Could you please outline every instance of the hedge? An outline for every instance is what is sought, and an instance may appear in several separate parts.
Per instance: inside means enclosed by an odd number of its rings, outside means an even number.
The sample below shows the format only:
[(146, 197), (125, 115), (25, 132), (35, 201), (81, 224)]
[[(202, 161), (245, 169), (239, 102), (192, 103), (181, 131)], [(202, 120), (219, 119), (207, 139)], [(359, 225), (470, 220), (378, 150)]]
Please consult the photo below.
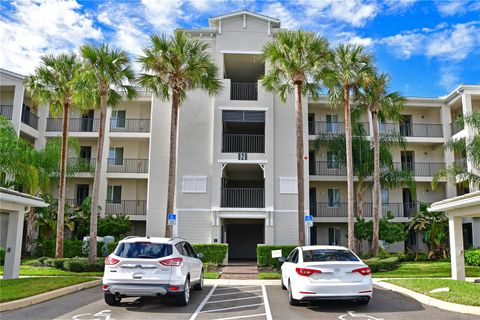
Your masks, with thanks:
[(63, 270), (74, 272), (100, 272), (104, 270), (104, 259), (98, 258), (96, 263), (92, 264), (88, 263), (88, 258), (82, 258), (78, 257), (72, 258), (50, 258), (42, 257), (42, 258), (31, 260), (26, 263), (28, 265), (40, 267), (51, 267)]
[[(67, 258), (80, 257), (84, 257), (88, 255), (83, 249), (84, 241), (76, 239), (72, 239), (70, 240), (64, 240), (64, 257)], [(49, 257), (54, 257), (55, 253), (56, 239), (50, 239), (46, 240), (37, 241), (36, 245), (35, 254), (36, 256)], [(104, 252), (104, 242), (97, 242), (97, 257), (103, 257), (107, 252)]]
[(263, 267), (272, 267), (277, 268), (281, 265), (277, 258), (272, 258), (271, 250), (282, 250), (282, 257), (286, 257), (297, 245), (257, 245), (256, 253), (257, 257), (257, 262), (258, 266)]
[(222, 244), (192, 244), (193, 247), (196, 253), (201, 253), (205, 256), (201, 260), (206, 263), (223, 264), (224, 261), (227, 255), (228, 249), (228, 244)]
[(476, 248), (478, 249), (471, 249), (465, 250), (464, 256), (465, 258), (465, 263), (470, 266), (480, 266), (480, 248)]
[(4, 248), (0, 246), (0, 265), (4, 265), (5, 254), (5, 250)]
[(365, 260), (364, 259), (364, 263), (368, 265), (371, 268), (372, 272), (377, 272), (394, 270), (398, 267), (400, 263), (399, 258), (394, 256), (395, 257), (384, 258), (386, 259), (373, 258)]

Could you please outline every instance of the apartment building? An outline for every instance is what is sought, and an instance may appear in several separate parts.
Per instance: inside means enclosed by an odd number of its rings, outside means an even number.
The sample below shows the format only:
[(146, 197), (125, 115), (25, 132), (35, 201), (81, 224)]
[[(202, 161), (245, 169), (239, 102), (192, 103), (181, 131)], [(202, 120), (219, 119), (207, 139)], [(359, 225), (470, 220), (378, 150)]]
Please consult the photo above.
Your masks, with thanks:
[[(291, 96), (284, 103), (273, 93), (265, 91), (257, 82), (269, 68), (260, 58), (262, 47), (282, 29), (278, 19), (246, 11), (240, 11), (208, 19), (208, 27), (185, 31), (193, 38), (201, 39), (210, 45), (210, 54), (219, 67), (223, 90), (217, 97), (210, 97), (201, 91), (193, 91), (180, 109), (178, 143), (176, 201), (174, 234), (195, 243), (228, 243), (230, 259), (254, 259), (256, 244), (294, 244), (298, 242), (294, 102)], [(100, 184), (101, 214), (127, 214), (134, 223), (133, 234), (159, 236), (164, 235), (168, 173), (170, 104), (144, 91), (133, 101), (126, 101), (106, 113), (108, 122), (102, 163), (105, 169)], [(445, 180), (433, 191), (430, 184), (436, 171), (454, 162), (475, 170), (467, 159), (444, 148), (445, 142), (452, 138), (471, 137), (475, 134), (468, 126), (464, 128), (451, 124), (457, 116), (480, 110), (480, 86), (461, 86), (445, 98), (408, 98), (402, 123), (381, 123), (380, 132), (396, 132), (405, 137), (406, 149), (392, 148), (396, 168), (413, 171), (417, 183), (416, 194), (405, 188), (382, 190), (381, 205), (383, 213), (392, 212), (397, 222), (405, 222), (416, 212), (419, 202), (430, 203), (467, 192), (451, 181)], [(324, 96), (316, 101), (303, 97), (305, 161), (305, 214), (314, 215), (314, 225), (307, 229), (307, 243), (346, 245), (347, 240), (346, 171), (325, 147), (315, 150), (313, 143), (320, 133), (336, 134), (344, 131), (343, 111), (332, 108)], [(37, 109), (23, 92), (22, 76), (1, 69), (0, 113), (11, 120), (18, 134), (40, 149), (49, 139), (60, 136), (62, 121), (44, 106)], [(80, 150), (70, 150), (68, 162), (81, 172), (67, 179), (67, 198), (69, 203), (77, 204), (91, 194), (95, 164), (99, 117), (97, 109), (83, 113), (71, 110), (70, 135), (79, 141)], [(464, 220), (465, 246), (480, 246), (480, 218)], [(414, 249), (421, 249), (421, 235), (412, 235), (407, 242), (392, 245), (389, 250), (401, 250), (406, 245)], [(364, 216), (372, 217), (372, 197), (369, 189), (364, 206)], [(372, 131), (370, 115), (366, 112), (361, 119), (369, 137)]]

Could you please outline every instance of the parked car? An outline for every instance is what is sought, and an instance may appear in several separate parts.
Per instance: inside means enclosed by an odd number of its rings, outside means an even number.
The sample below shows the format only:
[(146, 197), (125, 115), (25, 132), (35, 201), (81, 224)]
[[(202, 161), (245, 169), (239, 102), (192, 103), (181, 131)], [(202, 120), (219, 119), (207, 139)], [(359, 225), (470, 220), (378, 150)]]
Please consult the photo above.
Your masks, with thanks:
[(368, 304), (372, 296), (372, 281), (370, 268), (354, 253), (345, 247), (335, 246), (305, 246), (295, 248), (287, 257), (279, 260), (283, 262), (281, 269), (281, 282), (282, 288), (288, 290), (288, 297), (290, 305), (298, 305), (300, 301), (327, 300), (355, 300), (364, 305)]
[(128, 237), (120, 241), (114, 252), (105, 259), (105, 269), (103, 279), (104, 302), (112, 306), (119, 305), (123, 297), (170, 296), (175, 299), (178, 305), (184, 306), (188, 304), (190, 299), (190, 289), (202, 290), (204, 283), (203, 265), (201, 260), (202, 254), (196, 254), (191, 244), (180, 238)]

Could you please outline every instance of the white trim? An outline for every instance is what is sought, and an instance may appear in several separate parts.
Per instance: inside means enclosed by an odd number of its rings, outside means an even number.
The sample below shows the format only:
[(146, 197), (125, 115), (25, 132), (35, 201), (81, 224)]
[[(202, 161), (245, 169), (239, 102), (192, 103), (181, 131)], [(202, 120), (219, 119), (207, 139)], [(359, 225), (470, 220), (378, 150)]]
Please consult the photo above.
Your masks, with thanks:
[(190, 318), (189, 320), (193, 320), (196, 319), (200, 312), (203, 308), (208, 300), (209, 300), (215, 290), (217, 286), (218, 285), (214, 285), (207, 295), (197, 308)]
[(180, 212), (209, 212), (213, 211), (211, 209), (197, 208), (176, 208), (175, 211)]
[(260, 51), (248, 51), (230, 50), (221, 50), (220, 52), (223, 54), (247, 54), (260, 55), (263, 53)]
[(219, 212), (218, 214), (218, 218), (241, 219), (267, 219), (267, 213), (223, 213)]
[(267, 164), (268, 162), (268, 160), (247, 160), (229, 159), (220, 159), (219, 158), (218, 163), (233, 163), (237, 164), (239, 163), (250, 164)]
[(270, 109), (267, 107), (248, 107), (224, 106), (219, 106), (218, 108), (219, 110), (223, 110), (242, 111), (267, 111)]
[(264, 306), (266, 313), (267, 320), (272, 320), (272, 317), (270, 308), (267, 294), (266, 289), (264, 285), (262, 285), (262, 290), (263, 296)]

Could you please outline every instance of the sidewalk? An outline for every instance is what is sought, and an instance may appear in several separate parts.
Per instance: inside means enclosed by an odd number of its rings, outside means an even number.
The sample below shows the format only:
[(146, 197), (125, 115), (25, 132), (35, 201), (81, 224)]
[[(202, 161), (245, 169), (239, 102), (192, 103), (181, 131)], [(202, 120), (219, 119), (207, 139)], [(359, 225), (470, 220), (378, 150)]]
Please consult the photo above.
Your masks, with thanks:
[(221, 279), (240, 279), (238, 280), (247, 279), (256, 279), (258, 276), (258, 265), (254, 262), (230, 262), (226, 266), (222, 268), (221, 275)]

